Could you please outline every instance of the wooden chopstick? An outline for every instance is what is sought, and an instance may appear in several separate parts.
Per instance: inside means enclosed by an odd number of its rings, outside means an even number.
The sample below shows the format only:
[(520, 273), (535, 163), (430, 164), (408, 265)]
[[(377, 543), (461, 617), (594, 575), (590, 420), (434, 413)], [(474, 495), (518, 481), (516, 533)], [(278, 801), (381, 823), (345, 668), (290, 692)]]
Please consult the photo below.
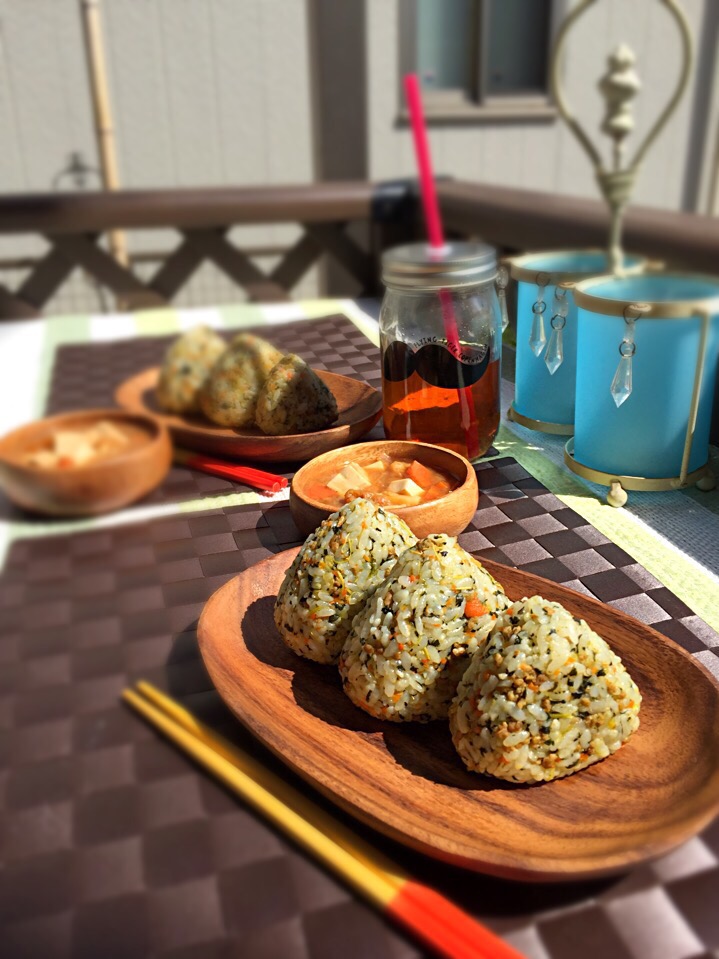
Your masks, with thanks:
[(123, 699), (200, 764), (236, 793), (382, 911), (390, 916), (447, 959), (523, 959), (519, 953), (438, 893), (414, 881), (393, 863), (251, 757), (211, 730), (176, 702), (149, 683), (139, 682), (136, 690), (125, 689)]
[(312, 802), (265, 767), (205, 725), (186, 709), (155, 686), (145, 681), (139, 681), (136, 686), (138, 692), (182, 727), (202, 741), (206, 746), (243, 771), (266, 790), (282, 798), (283, 802), (309, 822), (320, 823), (324, 833), (365, 864), (382, 872), (399, 888), (409, 877), (389, 860), (342, 825), (325, 814)]

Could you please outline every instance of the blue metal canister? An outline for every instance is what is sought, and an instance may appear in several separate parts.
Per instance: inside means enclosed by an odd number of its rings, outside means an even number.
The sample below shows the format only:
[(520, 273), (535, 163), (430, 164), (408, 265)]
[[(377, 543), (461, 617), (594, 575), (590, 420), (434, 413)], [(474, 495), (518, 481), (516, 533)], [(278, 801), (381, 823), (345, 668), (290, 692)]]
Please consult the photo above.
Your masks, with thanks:
[(684, 274), (652, 273), (624, 278), (605, 276), (584, 281), (575, 286), (574, 295), (578, 309), (577, 394), (574, 443), (565, 460), (573, 471), (604, 484), (619, 483), (623, 489), (656, 490), (673, 488), (694, 483), (709, 489), (713, 481), (708, 466), (708, 443), (719, 346), (719, 279)]
[[(517, 333), (515, 397), (509, 414), (510, 418), (530, 428), (556, 434), (571, 435), (574, 431), (576, 375), (577, 315), (572, 289), (577, 281), (601, 274), (607, 269), (607, 256), (604, 251), (579, 251), (541, 252), (513, 258), (509, 261), (511, 276), (518, 281), (516, 329)], [(633, 271), (642, 268), (644, 261), (641, 257), (627, 257), (627, 267)]]

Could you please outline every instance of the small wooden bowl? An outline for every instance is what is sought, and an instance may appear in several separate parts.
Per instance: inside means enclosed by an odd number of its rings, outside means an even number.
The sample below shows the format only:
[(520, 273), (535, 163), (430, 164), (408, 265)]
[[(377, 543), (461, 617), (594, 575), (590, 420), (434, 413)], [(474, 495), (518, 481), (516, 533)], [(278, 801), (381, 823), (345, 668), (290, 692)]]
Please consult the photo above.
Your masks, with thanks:
[[(79, 516), (100, 514), (124, 507), (147, 494), (163, 480), (171, 465), (172, 447), (168, 431), (151, 417), (117, 410), (96, 409), (62, 414), (33, 422), (17, 429), (0, 439), (0, 485), (10, 500), (24, 510), (54, 516)], [(78, 429), (91, 426), (101, 420), (109, 420), (119, 427), (131, 428), (130, 444), (115, 455), (93, 461), (85, 465), (60, 469), (43, 469), (25, 464), (23, 460), (27, 453), (41, 446), (59, 429)]]
[(458, 487), (437, 500), (415, 506), (385, 508), (403, 519), (419, 539), (433, 533), (446, 533), (455, 537), (466, 528), (475, 513), (478, 503), (478, 486), (475, 472), (470, 462), (459, 454), (438, 446), (412, 441), (385, 440), (353, 445), (328, 452), (311, 460), (296, 473), (292, 481), (290, 493), (290, 507), (293, 518), (302, 535), (307, 535), (336, 509), (308, 495), (307, 488), (332, 476), (332, 471), (338, 472), (344, 464), (360, 457), (364, 461), (370, 462), (382, 454), (401, 459), (416, 459), (423, 464), (453, 476), (459, 483)]

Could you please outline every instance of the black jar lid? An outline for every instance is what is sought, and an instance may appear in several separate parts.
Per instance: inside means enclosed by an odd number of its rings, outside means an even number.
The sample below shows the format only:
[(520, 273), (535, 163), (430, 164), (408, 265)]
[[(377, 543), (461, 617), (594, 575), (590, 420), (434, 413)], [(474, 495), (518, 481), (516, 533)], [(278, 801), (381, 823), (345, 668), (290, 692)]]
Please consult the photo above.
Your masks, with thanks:
[(487, 244), (458, 241), (450, 241), (440, 250), (435, 250), (425, 243), (410, 244), (388, 250), (382, 256), (382, 280), (388, 288), (407, 291), (430, 291), (442, 289), (461, 289), (491, 282), (497, 275), (497, 253), (495, 248)]

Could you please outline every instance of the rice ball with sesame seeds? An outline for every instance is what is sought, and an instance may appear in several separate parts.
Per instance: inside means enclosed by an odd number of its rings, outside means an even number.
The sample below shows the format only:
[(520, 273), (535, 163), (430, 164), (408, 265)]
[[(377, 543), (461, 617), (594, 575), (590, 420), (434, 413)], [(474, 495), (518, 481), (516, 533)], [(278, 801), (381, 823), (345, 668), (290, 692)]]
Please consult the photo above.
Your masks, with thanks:
[(257, 401), (261, 388), (270, 372), (283, 356), (281, 352), (260, 337), (247, 333), (241, 333), (233, 338), (228, 348), (212, 367), (210, 374), (199, 394), (199, 403), (203, 413), (214, 423), (226, 427), (239, 428), (251, 425), (254, 421)]
[(322, 663), (334, 663), (339, 655), (354, 616), (377, 585), (383, 581), (401, 553), (417, 539), (402, 520), (366, 499), (357, 498), (329, 516), (307, 539), (286, 574), (277, 596), (274, 611), (275, 623), (286, 645), (300, 656)]
[(499, 617), (483, 651), (472, 661), (462, 679), (450, 711), (450, 726), (454, 744), (465, 765), (471, 770), (519, 783), (545, 782), (572, 774), (617, 751), (639, 726), (640, 692), (620, 659), (585, 621), (575, 618), (559, 604), (535, 596), (518, 601)]
[(282, 435), (311, 432), (324, 429), (336, 420), (338, 413), (336, 401), (329, 388), (301, 357), (294, 354), (287, 354), (274, 366), (261, 389), (258, 397), (255, 417), (257, 425), (268, 435)]
[(166, 353), (161, 366), (156, 394), (159, 406), (167, 412), (180, 413), (196, 413), (200, 411), (199, 400), (199, 392), (208, 377), (213, 366), (227, 348), (227, 343), (209, 327), (200, 325), (186, 332), (172, 343)]
[(497, 617), (510, 604), (502, 588), (477, 560), (460, 547), (454, 537), (438, 533), (419, 541), (404, 552), (386, 580), (379, 586), (353, 621), (352, 628), (338, 662), (345, 692), (355, 704), (377, 718), (395, 721), (425, 721), (445, 717), (469, 658), (481, 648)]

